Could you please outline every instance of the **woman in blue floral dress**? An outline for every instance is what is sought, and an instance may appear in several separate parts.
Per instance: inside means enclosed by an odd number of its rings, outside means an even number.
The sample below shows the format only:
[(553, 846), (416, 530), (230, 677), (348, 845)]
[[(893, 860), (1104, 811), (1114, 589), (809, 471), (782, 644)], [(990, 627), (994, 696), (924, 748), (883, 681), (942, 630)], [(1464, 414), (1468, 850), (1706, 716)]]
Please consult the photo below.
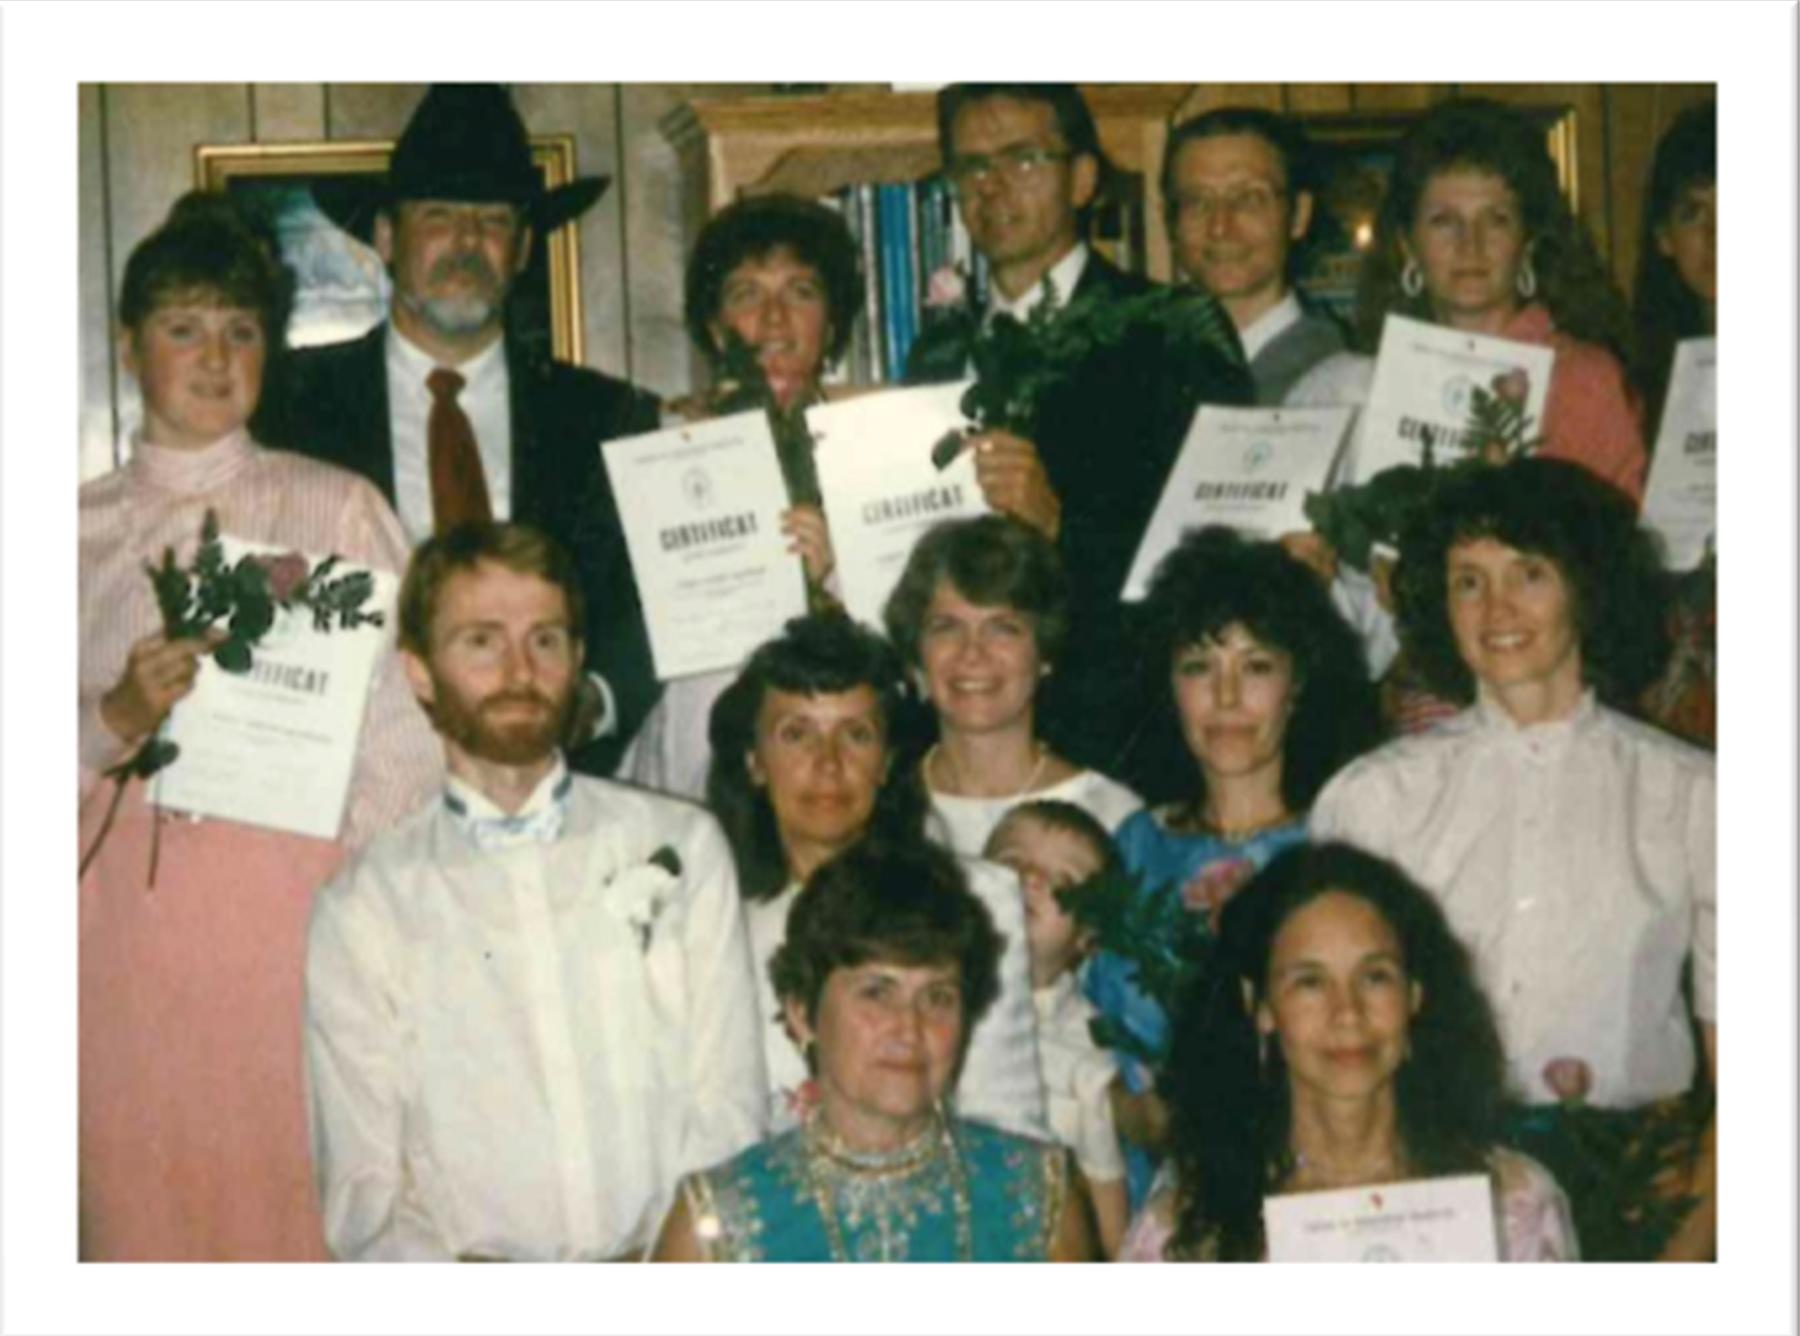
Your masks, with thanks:
[[(1213, 922), (1230, 894), (1281, 850), (1305, 839), (1305, 813), (1315, 794), (1342, 765), (1380, 741), (1377, 706), (1356, 634), (1338, 614), (1316, 576), (1275, 542), (1252, 542), (1223, 527), (1190, 532), (1159, 567), (1145, 603), (1146, 663), (1168, 674), (1169, 716), (1156, 744), (1175, 756), (1146, 757), (1148, 774), (1186, 774), (1186, 789), (1128, 819), (1115, 836), (1127, 870), (1143, 895), (1179, 897), (1185, 907)], [(1168, 1055), (1169, 1019), (1162, 1004), (1138, 985), (1136, 962), (1113, 950), (1101, 950), (1087, 967), (1086, 994), (1130, 1046), (1116, 1115), (1126, 1141), (1134, 1205), (1148, 1188), (1155, 1154), (1166, 1142), (1167, 1114), (1154, 1092), (1154, 1068)], [(1133, 954), (1174, 951), (1174, 941), (1134, 944)]]

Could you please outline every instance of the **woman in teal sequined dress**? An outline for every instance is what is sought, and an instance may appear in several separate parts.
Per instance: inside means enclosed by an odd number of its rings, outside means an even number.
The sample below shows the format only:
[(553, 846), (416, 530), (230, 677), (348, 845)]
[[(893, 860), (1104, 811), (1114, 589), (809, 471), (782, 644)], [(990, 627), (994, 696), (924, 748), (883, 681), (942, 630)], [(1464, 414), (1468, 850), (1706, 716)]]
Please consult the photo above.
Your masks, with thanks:
[(811, 1110), (799, 1128), (761, 1143), (720, 1166), (684, 1179), (653, 1256), (662, 1261), (1006, 1261), (1091, 1260), (1095, 1251), (1085, 1187), (1063, 1149), (944, 1115), (942, 1101), (962, 1056), (969, 1027), (996, 995), (999, 940), (984, 907), (967, 890), (954, 858), (933, 846), (865, 841), (818, 869), (796, 900), (771, 972), (791, 1029), (813, 1072)]

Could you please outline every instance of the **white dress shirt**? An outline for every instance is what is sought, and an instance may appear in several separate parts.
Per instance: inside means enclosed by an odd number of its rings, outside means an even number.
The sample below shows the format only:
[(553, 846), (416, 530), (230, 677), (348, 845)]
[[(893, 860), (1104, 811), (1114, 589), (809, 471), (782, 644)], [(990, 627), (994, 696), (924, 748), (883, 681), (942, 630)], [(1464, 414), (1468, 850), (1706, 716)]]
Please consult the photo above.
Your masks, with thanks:
[(1246, 362), (1253, 360), (1264, 348), (1289, 327), (1299, 322), (1304, 313), (1294, 291), (1290, 288), (1277, 303), (1238, 331)]
[[(396, 510), (410, 540), (415, 545), (432, 535), (434, 527), (427, 430), (433, 399), (425, 381), (441, 364), (405, 338), (391, 322), (385, 339), (390, 427), (395, 479)], [(485, 475), (491, 510), (496, 521), (511, 517), (511, 444), (510, 385), (502, 338), (496, 340), (476, 356), (452, 368), (466, 380), (456, 399), (470, 422)]]
[[(1077, 242), (1047, 273), (1056, 293), (1056, 309), (1060, 310), (1068, 304), (1087, 264), (1089, 249), (1084, 242)], [(996, 284), (990, 285), (990, 301), (984, 320), (1003, 312), (1024, 323), (1042, 297), (1042, 277), (1016, 298), (1008, 298)]]
[(1556, 1098), (1542, 1074), (1555, 1058), (1580, 1058), (1593, 1074), (1589, 1102), (1608, 1107), (1631, 1106), (1683, 1092), (1693, 1076), (1696, 1058), (1680, 986), (1683, 963), (1692, 956), (1695, 1010), (1708, 1023), (1716, 1018), (1715, 762), (1699, 750), (1595, 703), (1591, 691), (1567, 719), (1523, 728), (1488, 698), (1427, 733), (1400, 739), (1346, 767), (1322, 791), (1308, 821), (1313, 840), (1342, 838), (1397, 862), (1440, 899), (1451, 925), (1471, 952), (1501, 1029), (1515, 1091), (1537, 1102)]
[[(761, 1138), (768, 1096), (754, 1010), (756, 994), (732, 859), (718, 825), (698, 807), (579, 776), (567, 790), (561, 831), (548, 841), (478, 849), (460, 816), (439, 798), (376, 843), (317, 897), (310, 931), (305, 1026), (314, 1154), (330, 1250), (342, 1260), (443, 1260), (464, 1256), (525, 1260), (605, 1259), (650, 1243), (681, 1175), (716, 1163)], [(678, 878), (647, 861), (664, 845), (678, 854)]]
[[(986, 906), (1003, 941), (998, 994), (973, 1032), (954, 1097), (957, 1114), (1047, 1141), (1050, 1137), (1039, 1060), (1024, 921), (1023, 893), (1015, 873), (1001, 865), (979, 860), (959, 860), (973, 894)], [(746, 905), (751, 948), (756, 964), (758, 1006), (771, 1094), (771, 1126), (777, 1134), (796, 1125), (797, 1091), (809, 1077), (803, 1058), (784, 1027), (781, 1008), (769, 976), (769, 963), (784, 941), (788, 917), (801, 886), (793, 882), (774, 899)]]
[(1095, 1044), (1089, 1026), (1099, 1012), (1081, 993), (1074, 969), (1034, 993), (1041, 1067), (1045, 1084), (1050, 1128), (1058, 1141), (1072, 1150), (1083, 1173), (1090, 1181), (1111, 1182), (1124, 1180), (1127, 1168), (1112, 1111), (1110, 1088), (1119, 1071), (1113, 1054)]

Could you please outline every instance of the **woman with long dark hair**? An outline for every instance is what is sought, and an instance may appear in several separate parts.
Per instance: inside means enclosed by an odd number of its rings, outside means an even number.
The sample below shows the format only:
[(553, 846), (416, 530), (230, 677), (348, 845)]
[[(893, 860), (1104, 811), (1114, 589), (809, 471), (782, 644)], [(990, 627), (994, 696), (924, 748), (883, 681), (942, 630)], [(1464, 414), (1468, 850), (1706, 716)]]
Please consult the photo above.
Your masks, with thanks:
[[(1141, 688), (1159, 692), (1166, 705), (1146, 741), (1141, 772), (1146, 790), (1164, 801), (1129, 818), (1115, 836), (1124, 865), (1148, 895), (1178, 896), (1189, 911), (1214, 916), (1233, 890), (1279, 851), (1306, 838), (1306, 809), (1333, 772), (1380, 741), (1376, 707), (1355, 633), (1337, 614), (1323, 585), (1278, 543), (1247, 540), (1226, 527), (1190, 531), (1158, 568), (1143, 606), (1144, 660), (1153, 678)], [(1139, 986), (1137, 964), (1104, 949), (1087, 965), (1086, 992), (1100, 1011), (1151, 1054), (1166, 1052), (1169, 1024), (1162, 1005)], [(1125, 1081), (1142, 1099), (1121, 1104), (1120, 1129), (1140, 1148), (1129, 1156), (1134, 1193), (1141, 1198), (1152, 1167), (1143, 1153), (1161, 1144), (1159, 1109), (1146, 1064), (1126, 1062)]]
[(1565, 1198), (1553, 1179), (1530, 1158), (1496, 1147), (1504, 1068), (1500, 1037), (1465, 953), (1433, 899), (1391, 864), (1340, 843), (1293, 848), (1276, 859), (1225, 906), (1212, 968), (1199, 977), (1177, 1017), (1169, 1099), (1173, 1110), (1173, 1168), (1127, 1235), (1119, 1260), (1256, 1261), (1267, 1257), (1262, 1205), (1269, 1196), (1473, 1173), (1490, 1176), (1501, 1224), (1501, 1255), (1507, 1261), (1573, 1261), (1577, 1252)]
[(1576, 462), (1638, 499), (1642, 495), (1646, 466), (1640, 411), (1622, 370), (1631, 338), (1627, 310), (1592, 242), (1568, 206), (1541, 131), (1523, 113), (1497, 103), (1473, 100), (1442, 103), (1419, 120), (1401, 143), (1358, 284), (1354, 336), (1362, 356), (1343, 354), (1317, 366), (1288, 396), (1289, 404), (1361, 404), (1367, 400), (1385, 319), (1392, 313), (1472, 333), (1549, 346), (1556, 352), (1541, 427), (1543, 456)]
[(1653, 422), (1660, 419), (1676, 344), (1681, 340), (1715, 334), (1717, 279), (1716, 269), (1717, 105), (1710, 102), (1690, 107), (1674, 119), (1657, 143), (1643, 215), (1633, 301), (1636, 342), (1636, 376)]

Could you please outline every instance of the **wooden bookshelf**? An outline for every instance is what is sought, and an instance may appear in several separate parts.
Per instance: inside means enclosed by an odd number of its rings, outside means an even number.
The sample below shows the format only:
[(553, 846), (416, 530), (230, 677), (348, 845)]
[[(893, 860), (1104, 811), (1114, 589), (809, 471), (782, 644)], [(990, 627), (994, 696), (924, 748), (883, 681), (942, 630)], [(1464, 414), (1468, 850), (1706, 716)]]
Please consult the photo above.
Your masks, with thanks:
[[(856, 183), (914, 183), (940, 170), (933, 93), (860, 91), (792, 96), (696, 99), (664, 118), (660, 128), (680, 156), (702, 219), (742, 195), (783, 192), (819, 198)], [(1162, 203), (1157, 178), (1171, 113), (1191, 94), (1192, 84), (1097, 84), (1082, 86), (1105, 152), (1122, 172), (1139, 179), (1144, 213), (1144, 271), (1158, 280), (1171, 277), (1170, 251), (1161, 223)]]

